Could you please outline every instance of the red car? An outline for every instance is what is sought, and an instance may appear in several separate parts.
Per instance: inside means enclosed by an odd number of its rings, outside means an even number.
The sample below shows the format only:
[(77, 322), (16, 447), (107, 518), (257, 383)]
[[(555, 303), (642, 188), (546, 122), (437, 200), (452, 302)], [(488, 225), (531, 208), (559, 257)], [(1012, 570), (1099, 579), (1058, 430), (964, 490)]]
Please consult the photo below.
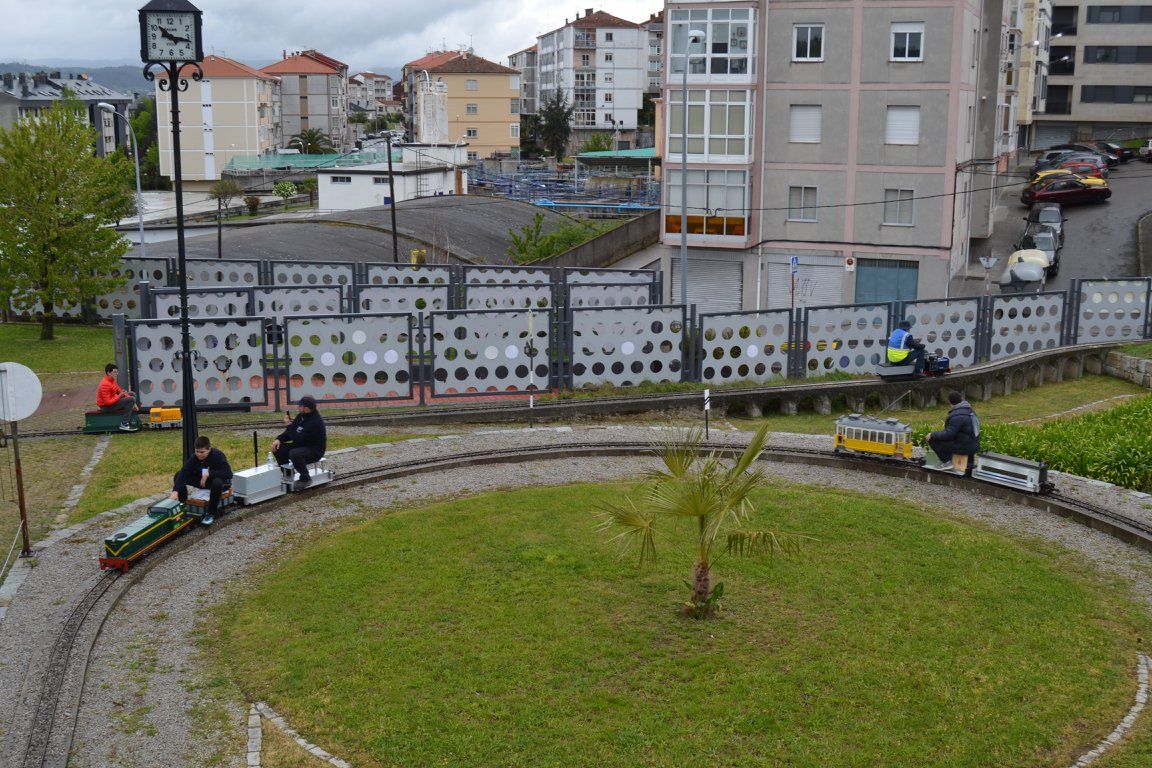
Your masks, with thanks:
[(1021, 195), (1021, 202), (1028, 207), (1038, 202), (1056, 202), (1062, 205), (1097, 202), (1102, 202), (1108, 199), (1112, 193), (1110, 187), (1087, 184), (1078, 179), (1061, 177), (1053, 180), (1049, 183), (1039, 186), (1026, 186)]

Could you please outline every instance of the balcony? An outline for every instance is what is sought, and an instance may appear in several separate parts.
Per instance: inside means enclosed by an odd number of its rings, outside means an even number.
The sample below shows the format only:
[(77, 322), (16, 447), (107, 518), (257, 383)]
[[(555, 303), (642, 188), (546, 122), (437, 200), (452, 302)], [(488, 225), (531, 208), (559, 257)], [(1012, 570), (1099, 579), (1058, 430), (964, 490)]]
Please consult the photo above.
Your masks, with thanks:
[(580, 49), (592, 49), (596, 48), (596, 38), (595, 34), (590, 35), (577, 33), (574, 37), (574, 47)]

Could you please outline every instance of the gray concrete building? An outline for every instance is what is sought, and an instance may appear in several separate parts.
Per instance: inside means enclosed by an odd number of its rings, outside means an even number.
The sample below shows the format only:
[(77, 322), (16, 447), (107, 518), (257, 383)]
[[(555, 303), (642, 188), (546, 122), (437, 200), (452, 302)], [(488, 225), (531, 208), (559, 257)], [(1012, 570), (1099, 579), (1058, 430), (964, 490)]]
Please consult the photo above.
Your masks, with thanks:
[(290, 142), (292, 137), (307, 129), (318, 129), (327, 135), (338, 150), (346, 151), (351, 145), (348, 116), (348, 65), (314, 50), (306, 50), (286, 55), (280, 62), (264, 67), (259, 71), (280, 78), (281, 122), (281, 134), (285, 143)]
[(1035, 115), (1033, 148), (1041, 148), (1073, 140), (1116, 140), (1152, 136), (1152, 5), (1122, 0), (1110, 0), (1113, 4), (1103, 5), (1085, 0), (1081, 2), (1053, 1), (1051, 28), (1052, 36), (1048, 64), (1048, 83), (1044, 111)]
[(519, 113), (523, 115), (537, 114), (538, 106), (537, 73), (537, 46), (533, 45), (528, 48), (517, 52), (508, 57), (508, 66), (521, 72), (520, 84)]
[(99, 156), (104, 156), (127, 144), (127, 131), (124, 122), (100, 110), (97, 106), (100, 102), (110, 103), (122, 114), (126, 114), (134, 99), (81, 76), (62, 77), (60, 72), (45, 73), (5, 72), (0, 75), (0, 128), (8, 128), (24, 117), (30, 116), (64, 98), (66, 90), (84, 105), (88, 122), (99, 132), (94, 151)]

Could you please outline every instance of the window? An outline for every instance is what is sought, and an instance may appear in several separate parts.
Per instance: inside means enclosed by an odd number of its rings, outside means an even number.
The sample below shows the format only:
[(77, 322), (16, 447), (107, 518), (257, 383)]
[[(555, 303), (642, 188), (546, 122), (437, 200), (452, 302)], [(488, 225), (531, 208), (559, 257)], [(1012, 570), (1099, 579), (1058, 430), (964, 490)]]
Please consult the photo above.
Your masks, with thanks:
[(478, 129), (473, 127), (468, 127), (470, 128), (466, 128), (466, 134), (465, 134), (467, 138), (478, 138)]
[(613, 77), (613, 73), (609, 72), (603, 73), (603, 83), (613, 83), (614, 79)]
[[(671, 11), (671, 48), (669, 62), (669, 73), (683, 74), (685, 65), (685, 58), (689, 60), (689, 74), (700, 75), (708, 74), (737, 76), (745, 80), (753, 71), (751, 60), (753, 52), (752, 42), (755, 38), (755, 25), (752, 9), (699, 9)], [(703, 41), (694, 45), (688, 57), (688, 33), (691, 29), (705, 32)]]
[(605, 42), (613, 42), (614, 38), (614, 33), (610, 32), (606, 32), (604, 36)]
[(478, 152), (474, 151), (467, 151), (467, 160), (472, 161), (478, 160)]
[(335, 184), (351, 184), (351, 176), (330, 176), (330, 183)]
[(466, 91), (478, 91), (478, 81), (474, 79), (466, 79)]
[(891, 24), (891, 61), (923, 61), (923, 52), (922, 48), (924, 31), (925, 26), (923, 22), (901, 23)]
[(509, 123), (510, 138), (520, 138), (520, 123)]
[(1139, 6), (1120, 6), (1111, 5), (1107, 6), (1088, 6), (1087, 11), (1087, 22), (1106, 24), (1152, 23), (1152, 6), (1147, 5)]
[[(687, 174), (687, 234), (725, 236), (745, 236), (747, 232), (747, 172), (742, 170), (716, 170), (688, 169)], [(681, 197), (682, 171), (669, 169), (667, 173), (667, 186), (665, 232), (679, 234), (681, 225)]]
[(389, 177), (373, 177), (373, 185), (381, 184), (385, 184), (385, 185), (389, 183)]
[(474, 115), (478, 114), (478, 107), (476, 103), (466, 103), (466, 114), (470, 115)]
[(607, 51), (604, 55), (604, 63), (613, 63), (614, 59), (613, 53)]
[(914, 145), (919, 144), (920, 119), (920, 106), (889, 106), (887, 110), (886, 136), (885, 143), (892, 145)]
[(1108, 63), (1130, 64), (1139, 63), (1152, 63), (1152, 46), (1084, 46), (1083, 62), (1087, 64)]
[(817, 202), (817, 188), (806, 186), (789, 186), (787, 221), (814, 222), (818, 221)]
[(520, 114), (521, 110), (521, 99), (517, 98), (512, 98), (510, 101), (510, 112), (513, 114)]
[(604, 103), (613, 103), (613, 92), (608, 92), (604, 94)]
[(885, 189), (884, 193), (883, 216), (883, 225), (914, 226), (914, 190), (908, 189)]
[(581, 61), (580, 62), (581, 66), (587, 67), (591, 65), (590, 58), (590, 54), (581, 54), (580, 57)]
[(790, 105), (790, 126), (789, 141), (795, 143), (817, 143), (821, 142), (822, 120), (822, 107), (818, 105)]
[(1082, 85), (1081, 90), (1081, 103), (1115, 103), (1119, 104), (1136, 103), (1147, 103), (1152, 102), (1152, 86), (1088, 85)]
[(611, 124), (613, 123), (613, 114), (609, 112), (605, 112), (603, 116), (604, 122)]
[[(750, 92), (746, 90), (693, 89), (688, 92), (688, 154), (745, 157), (749, 151)], [(681, 154), (684, 147), (682, 131), (684, 118), (682, 92), (678, 89), (669, 93), (669, 129), (668, 152), (672, 154)]]
[(823, 61), (823, 47), (824, 25), (797, 25), (793, 26), (794, 35), (793, 61)]

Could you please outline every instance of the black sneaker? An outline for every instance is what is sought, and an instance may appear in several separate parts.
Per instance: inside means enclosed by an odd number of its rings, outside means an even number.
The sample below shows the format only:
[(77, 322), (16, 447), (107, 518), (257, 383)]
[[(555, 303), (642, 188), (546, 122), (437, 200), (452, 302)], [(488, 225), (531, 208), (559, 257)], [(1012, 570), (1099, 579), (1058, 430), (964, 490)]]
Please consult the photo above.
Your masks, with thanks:
[(301, 491), (306, 489), (311, 486), (312, 482), (311, 478), (305, 478), (296, 481), (293, 486), (293, 491)]

